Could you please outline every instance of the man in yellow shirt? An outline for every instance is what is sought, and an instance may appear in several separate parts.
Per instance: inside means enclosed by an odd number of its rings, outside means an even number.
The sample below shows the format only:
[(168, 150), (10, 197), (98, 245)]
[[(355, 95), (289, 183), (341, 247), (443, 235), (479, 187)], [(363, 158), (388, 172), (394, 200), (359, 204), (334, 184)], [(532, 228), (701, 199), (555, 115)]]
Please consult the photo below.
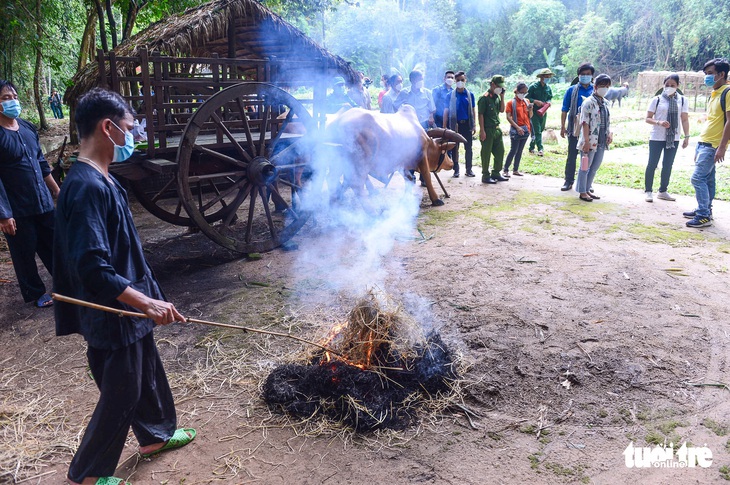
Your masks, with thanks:
[(693, 211), (683, 213), (684, 216), (691, 219), (685, 225), (697, 228), (711, 226), (712, 222), (711, 205), (715, 195), (715, 179), (716, 173), (715, 164), (723, 162), (730, 135), (730, 125), (727, 114), (730, 109), (730, 86), (728, 82), (728, 73), (730, 69), (730, 64), (725, 58), (716, 58), (707, 62), (703, 68), (705, 75), (705, 85), (713, 88), (707, 110), (707, 120), (705, 127), (700, 136), (695, 155), (695, 168), (691, 178), (691, 182), (694, 188), (697, 201), (697, 208)]

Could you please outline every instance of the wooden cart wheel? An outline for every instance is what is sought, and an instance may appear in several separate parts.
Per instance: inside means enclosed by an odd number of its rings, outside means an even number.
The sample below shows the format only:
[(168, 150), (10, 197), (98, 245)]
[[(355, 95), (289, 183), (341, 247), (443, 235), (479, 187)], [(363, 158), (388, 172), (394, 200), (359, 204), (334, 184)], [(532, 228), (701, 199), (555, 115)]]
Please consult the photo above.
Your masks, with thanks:
[[(208, 237), (224, 247), (244, 253), (269, 251), (288, 241), (306, 222), (309, 215), (301, 203), (302, 189), (311, 172), (309, 160), (314, 130), (313, 118), (296, 98), (271, 84), (250, 82), (234, 85), (210, 97), (190, 119), (183, 133), (177, 156), (178, 169), (177, 180), (180, 200), (190, 218)], [(212, 214), (223, 215), (217, 221)]]

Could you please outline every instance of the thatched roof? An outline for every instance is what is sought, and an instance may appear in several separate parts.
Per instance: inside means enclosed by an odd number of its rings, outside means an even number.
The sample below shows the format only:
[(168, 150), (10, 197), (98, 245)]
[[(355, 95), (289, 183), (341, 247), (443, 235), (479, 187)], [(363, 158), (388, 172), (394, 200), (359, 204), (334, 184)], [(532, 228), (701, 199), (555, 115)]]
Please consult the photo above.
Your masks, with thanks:
[[(118, 56), (138, 56), (142, 48), (146, 47), (149, 52), (158, 52), (164, 55), (183, 57), (212, 57), (213, 52), (222, 58), (228, 57), (229, 45), (228, 38), (229, 22), (233, 18), (235, 30), (235, 46), (236, 58), (246, 59), (309, 60), (321, 60), (327, 68), (337, 70), (347, 81), (354, 82), (358, 75), (343, 58), (330, 53), (293, 26), (255, 0), (215, 0), (156, 22), (115, 48), (114, 53)], [(72, 87), (66, 92), (65, 101), (72, 105), (81, 94), (98, 84), (99, 74), (97, 62), (92, 62), (79, 71), (74, 77)]]

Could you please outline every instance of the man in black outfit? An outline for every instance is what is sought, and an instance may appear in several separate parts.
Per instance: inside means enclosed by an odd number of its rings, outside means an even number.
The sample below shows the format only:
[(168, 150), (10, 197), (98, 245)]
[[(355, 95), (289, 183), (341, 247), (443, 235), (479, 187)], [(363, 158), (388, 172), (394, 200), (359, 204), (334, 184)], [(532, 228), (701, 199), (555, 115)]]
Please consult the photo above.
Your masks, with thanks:
[(52, 248), (53, 239), (54, 205), (53, 198), (58, 196), (59, 188), (51, 174), (51, 170), (43, 155), (36, 129), (32, 124), (20, 118), (21, 108), (15, 86), (8, 81), (0, 80), (0, 229), (5, 235), (24, 302), (35, 302), (38, 307), (47, 307), (53, 304), (39, 275), (35, 257), (37, 253), (49, 273), (53, 271)]
[(196, 436), (193, 429), (177, 429), (176, 413), (172, 394), (153, 337), (153, 327), (186, 320), (164, 296), (146, 260), (128, 205), (126, 192), (109, 173), (110, 163), (127, 159), (134, 150), (132, 109), (118, 94), (96, 88), (78, 100), (75, 117), (81, 142), (77, 159), (64, 181), (56, 213), (54, 286), (56, 292), (78, 299), (126, 310), (144, 312), (148, 318), (133, 318), (61, 302), (56, 303), (56, 335), (81, 334), (88, 343), (87, 357), (100, 397), (82, 440), (69, 468), (68, 479), (73, 484), (106, 483), (124, 483), (112, 476), (121, 456), (130, 425), (140, 445), (139, 452), (144, 457), (186, 445)]

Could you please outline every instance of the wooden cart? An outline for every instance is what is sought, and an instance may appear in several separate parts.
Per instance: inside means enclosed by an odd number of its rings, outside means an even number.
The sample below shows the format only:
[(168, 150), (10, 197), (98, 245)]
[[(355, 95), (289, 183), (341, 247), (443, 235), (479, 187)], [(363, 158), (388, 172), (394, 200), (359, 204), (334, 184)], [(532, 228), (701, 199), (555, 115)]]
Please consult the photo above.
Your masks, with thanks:
[(244, 253), (269, 251), (287, 242), (307, 221), (310, 212), (302, 204), (302, 192), (311, 172), (310, 161), (319, 127), (323, 127), (327, 84), (331, 78), (331, 70), (319, 60), (303, 60), (280, 62), (273, 60), (180, 57), (160, 56), (141, 49), (138, 56), (120, 56), (98, 52), (99, 84), (122, 94), (137, 111), (137, 120), (146, 125), (146, 142), (141, 143), (129, 161), (112, 165), (112, 173), (127, 180), (137, 199), (152, 214), (171, 224), (197, 227), (215, 242), (229, 249)]

